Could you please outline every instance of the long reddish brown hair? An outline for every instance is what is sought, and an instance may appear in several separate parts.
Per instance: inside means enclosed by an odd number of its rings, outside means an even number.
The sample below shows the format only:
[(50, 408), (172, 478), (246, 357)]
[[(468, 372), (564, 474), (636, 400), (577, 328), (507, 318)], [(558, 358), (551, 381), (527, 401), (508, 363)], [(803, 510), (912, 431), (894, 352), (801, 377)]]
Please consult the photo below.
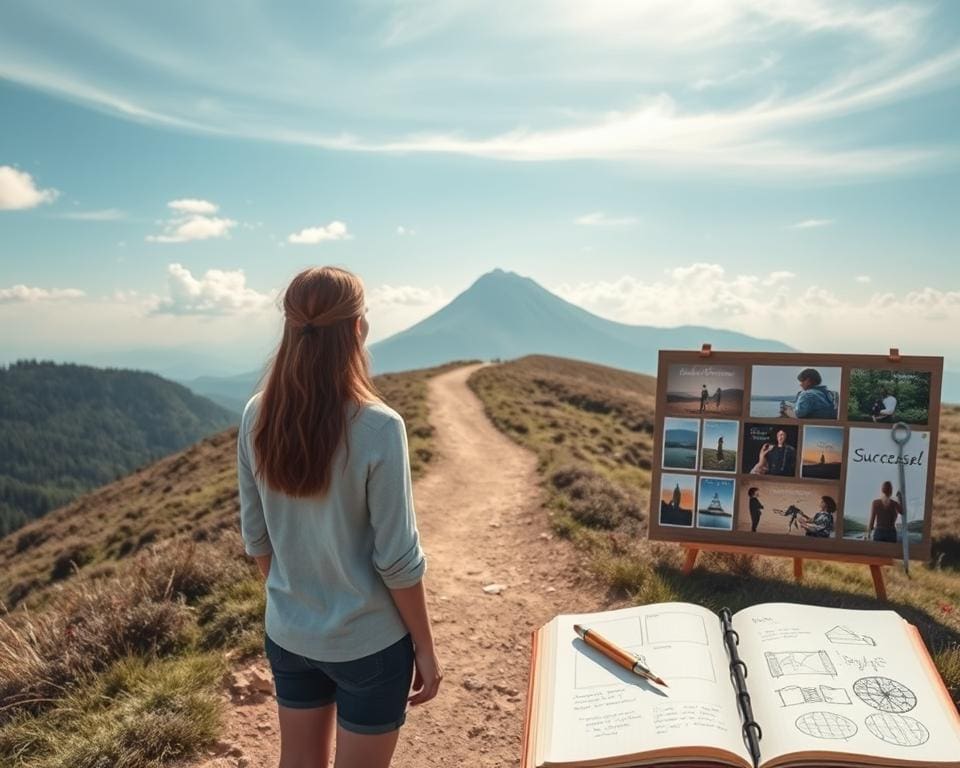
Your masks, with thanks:
[(253, 443), (256, 456), (256, 472), (270, 487), (295, 497), (323, 495), (330, 486), (333, 456), (341, 441), (346, 439), (348, 407), (351, 403), (379, 402), (380, 398), (370, 378), (368, 358), (356, 322), (365, 312), (363, 286), (359, 278), (345, 270), (333, 267), (307, 268), (294, 277), (283, 295), (284, 324), (283, 335), (268, 371), (253, 430)]

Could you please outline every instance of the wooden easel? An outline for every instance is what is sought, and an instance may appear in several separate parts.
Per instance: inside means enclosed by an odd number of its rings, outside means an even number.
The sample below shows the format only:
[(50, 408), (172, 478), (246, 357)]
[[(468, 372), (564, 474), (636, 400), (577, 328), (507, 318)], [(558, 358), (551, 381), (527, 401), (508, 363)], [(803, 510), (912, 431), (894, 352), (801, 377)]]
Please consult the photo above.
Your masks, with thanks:
[(682, 571), (684, 575), (689, 575), (693, 569), (700, 551), (725, 552), (734, 554), (778, 556), (793, 558), (795, 582), (800, 583), (803, 577), (803, 559), (811, 559), (864, 564), (869, 566), (877, 598), (885, 602), (887, 598), (881, 565), (893, 565), (895, 561), (891, 558), (841, 553), (837, 554), (783, 549), (782, 553), (769, 548), (754, 547), (707, 543), (682, 543), (682, 548), (686, 551)]

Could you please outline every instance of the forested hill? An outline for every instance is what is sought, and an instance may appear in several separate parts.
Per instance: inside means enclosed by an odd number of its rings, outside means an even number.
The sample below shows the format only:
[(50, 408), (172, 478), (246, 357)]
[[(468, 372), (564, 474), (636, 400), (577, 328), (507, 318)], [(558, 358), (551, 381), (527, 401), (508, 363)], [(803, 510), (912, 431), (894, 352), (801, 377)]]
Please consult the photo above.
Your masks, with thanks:
[(31, 360), (22, 360), (0, 368), (0, 537), (66, 502), (87, 490), (112, 481), (144, 464), (181, 449), (236, 422), (236, 417), (225, 409), (179, 385), (151, 373)]

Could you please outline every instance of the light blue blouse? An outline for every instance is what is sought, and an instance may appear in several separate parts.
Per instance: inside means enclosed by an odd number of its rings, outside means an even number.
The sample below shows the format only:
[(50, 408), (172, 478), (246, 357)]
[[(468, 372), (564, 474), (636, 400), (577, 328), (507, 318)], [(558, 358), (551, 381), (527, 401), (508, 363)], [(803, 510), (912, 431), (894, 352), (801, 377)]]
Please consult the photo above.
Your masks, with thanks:
[(382, 650), (408, 633), (387, 588), (404, 588), (417, 584), (427, 567), (416, 524), (406, 434), (402, 417), (382, 403), (351, 408), (347, 431), (349, 452), (342, 443), (334, 456), (330, 487), (324, 497), (294, 498), (271, 488), (254, 476), (252, 432), (261, 392), (250, 398), (243, 412), (238, 437), (238, 472), (241, 532), (246, 553), (253, 555), (273, 554), (266, 584), (265, 628), (268, 635), (282, 648), (322, 661), (349, 661)]

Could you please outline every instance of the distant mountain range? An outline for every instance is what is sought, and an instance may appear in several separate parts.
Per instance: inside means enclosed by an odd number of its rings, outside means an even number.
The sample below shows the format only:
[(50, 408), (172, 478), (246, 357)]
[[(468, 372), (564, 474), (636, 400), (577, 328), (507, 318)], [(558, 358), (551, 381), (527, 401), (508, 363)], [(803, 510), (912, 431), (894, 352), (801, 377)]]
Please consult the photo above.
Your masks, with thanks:
[[(369, 346), (375, 374), (435, 366), (458, 359), (511, 359), (531, 354), (546, 354), (596, 363), (636, 372), (655, 373), (659, 349), (699, 349), (703, 342), (712, 343), (715, 349), (745, 351), (790, 351), (790, 347), (780, 342), (702, 326), (659, 327), (629, 325), (601, 318), (547, 291), (534, 280), (498, 268), (482, 276), (443, 308), (410, 328)], [(182, 382), (193, 390), (221, 404), (235, 409), (251, 395), (262, 372), (257, 371), (230, 377), (205, 377)]]
[(22, 360), (0, 368), (0, 536), (91, 489), (125, 475), (137, 467), (185, 447), (237, 422), (235, 414), (178, 384), (152, 373), (30, 360)]

